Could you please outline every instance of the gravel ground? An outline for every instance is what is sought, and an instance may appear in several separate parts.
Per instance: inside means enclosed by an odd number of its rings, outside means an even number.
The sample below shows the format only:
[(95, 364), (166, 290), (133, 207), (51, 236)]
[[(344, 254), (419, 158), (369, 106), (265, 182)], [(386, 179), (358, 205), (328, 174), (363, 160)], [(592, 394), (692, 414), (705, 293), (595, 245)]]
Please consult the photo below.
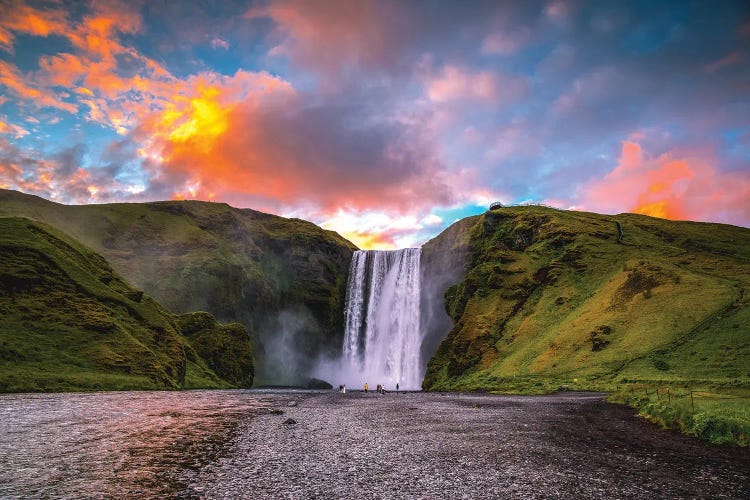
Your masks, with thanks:
[(661, 430), (637, 417), (626, 407), (605, 403), (601, 394), (573, 393), (540, 397), (514, 397), (475, 394), (395, 393), (386, 394), (334, 393), (292, 394), (277, 400), (275, 410), (239, 421), (236, 434), (224, 456), (200, 469), (186, 471), (180, 481), (188, 486), (181, 496), (204, 496), (210, 498), (533, 498), (555, 497), (578, 498), (750, 498), (750, 449), (712, 446), (675, 432)]

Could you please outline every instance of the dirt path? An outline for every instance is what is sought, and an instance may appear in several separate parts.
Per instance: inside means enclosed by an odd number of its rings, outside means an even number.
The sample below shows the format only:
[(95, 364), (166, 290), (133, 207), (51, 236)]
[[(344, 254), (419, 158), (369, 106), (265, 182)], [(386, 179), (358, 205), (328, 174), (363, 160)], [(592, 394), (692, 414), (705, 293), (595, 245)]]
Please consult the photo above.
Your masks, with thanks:
[[(213, 497), (370, 498), (510, 498), (549, 497), (650, 498), (669, 497), (750, 498), (750, 450), (711, 446), (674, 432), (660, 430), (634, 416), (628, 408), (604, 402), (601, 395), (569, 394), (540, 397), (514, 397), (468, 394), (394, 394), (326, 393), (288, 396), (297, 406), (279, 406), (284, 415), (266, 414), (240, 422), (239, 437), (225, 457), (197, 471), (186, 471), (187, 494)], [(289, 417), (298, 423), (284, 424)]]

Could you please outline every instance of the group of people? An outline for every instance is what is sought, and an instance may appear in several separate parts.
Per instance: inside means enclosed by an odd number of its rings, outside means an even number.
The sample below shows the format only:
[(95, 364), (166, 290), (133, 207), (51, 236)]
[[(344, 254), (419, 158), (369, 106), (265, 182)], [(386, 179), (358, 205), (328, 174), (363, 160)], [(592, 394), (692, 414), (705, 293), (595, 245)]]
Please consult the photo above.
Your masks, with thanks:
[[(383, 395), (387, 392), (384, 385), (378, 384), (376, 389), (377, 393)], [(346, 385), (342, 383), (339, 387), (339, 393), (346, 393)], [(366, 382), (364, 385), (364, 392), (367, 393), (369, 392), (369, 384)], [(396, 383), (396, 392), (400, 391), (399, 390), (399, 383)]]
[[(378, 384), (376, 390), (378, 394), (382, 394), (382, 395), (386, 394), (386, 390), (384, 385), (380, 384)], [(368, 393), (369, 389), (369, 384), (366, 382), (364, 385), (364, 389), (365, 393)], [(396, 387), (396, 388), (397, 393), (399, 389), (399, 385), (397, 382)]]

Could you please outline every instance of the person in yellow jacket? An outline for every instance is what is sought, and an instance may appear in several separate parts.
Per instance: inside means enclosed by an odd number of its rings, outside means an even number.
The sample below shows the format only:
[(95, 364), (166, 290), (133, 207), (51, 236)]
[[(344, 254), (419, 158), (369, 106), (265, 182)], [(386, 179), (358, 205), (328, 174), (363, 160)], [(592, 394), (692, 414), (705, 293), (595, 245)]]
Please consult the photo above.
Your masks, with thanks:
[(364, 389), (365, 393), (367, 393), (369, 388), (368, 382), (364, 384)]

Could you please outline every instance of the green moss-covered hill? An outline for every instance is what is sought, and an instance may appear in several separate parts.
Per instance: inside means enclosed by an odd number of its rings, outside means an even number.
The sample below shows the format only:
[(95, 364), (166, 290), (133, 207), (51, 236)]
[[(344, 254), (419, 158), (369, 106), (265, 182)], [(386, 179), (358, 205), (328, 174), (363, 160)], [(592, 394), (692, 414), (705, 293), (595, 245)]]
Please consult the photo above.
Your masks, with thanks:
[(0, 391), (34, 391), (250, 387), (253, 381), (252, 347), (250, 337), (241, 324), (221, 325), (207, 312), (174, 316), (148, 296), (126, 283), (101, 256), (54, 228), (26, 218), (0, 217)]
[[(172, 311), (182, 313), (198, 310), (208, 311), (221, 321), (242, 323), (258, 342), (257, 362), (262, 382), (293, 383), (305, 379), (307, 366), (320, 354), (338, 351), (343, 335), (343, 306), (348, 268), (355, 246), (335, 233), (298, 219), (288, 219), (247, 209), (237, 209), (222, 203), (189, 201), (71, 206), (54, 203), (15, 191), (0, 190), (0, 215), (29, 217), (56, 227), (103, 255), (116, 271)], [(293, 362), (288, 362), (290, 354), (296, 356)]]
[[(445, 293), (445, 306), (454, 326), (429, 363), (423, 387), (430, 390), (552, 390), (560, 387), (613, 389), (620, 384), (670, 382), (729, 388), (750, 386), (750, 230), (727, 225), (669, 221), (631, 214), (609, 216), (532, 206), (500, 208), (463, 222), (461, 238), (468, 238), (467, 274)], [(424, 246), (427, 253), (434, 244)]]

